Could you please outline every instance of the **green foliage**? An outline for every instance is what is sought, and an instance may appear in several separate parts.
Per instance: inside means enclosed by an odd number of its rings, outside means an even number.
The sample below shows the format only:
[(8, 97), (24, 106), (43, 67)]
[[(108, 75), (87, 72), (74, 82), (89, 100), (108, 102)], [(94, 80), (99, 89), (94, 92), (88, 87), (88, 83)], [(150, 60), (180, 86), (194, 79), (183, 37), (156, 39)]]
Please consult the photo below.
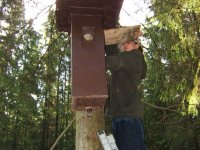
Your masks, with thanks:
[[(3, 0), (0, 4), (0, 91), (0, 149), (4, 150), (15, 149), (24, 149), (28, 150), (43, 149), (49, 149), (63, 130), (67, 127), (73, 117), (73, 114), (70, 109), (71, 82), (70, 49), (70, 37), (65, 33), (60, 33), (56, 31), (55, 22), (55, 12), (50, 9), (48, 21), (44, 25), (46, 30), (41, 33), (35, 32), (30, 22), (24, 20), (24, 7), (21, 0)], [(144, 102), (149, 103), (145, 110), (145, 119), (146, 139), (148, 144), (149, 150), (195, 150), (200, 149), (200, 120), (199, 116), (200, 104), (199, 85), (200, 81), (199, 74), (200, 64), (199, 60), (200, 40), (200, 4), (199, 0), (152, 0), (152, 4), (151, 8), (154, 14), (151, 18), (147, 18), (145, 36), (149, 46), (146, 53), (146, 58), (148, 65), (148, 76), (145, 82)], [(57, 145), (56, 149), (62, 149), (71, 150), (75, 149), (75, 124), (64, 136)]]
[(154, 13), (152, 17), (147, 19), (147, 23), (145, 36), (149, 42), (149, 49), (147, 50), (146, 59), (148, 63), (148, 76), (145, 83), (146, 92), (145, 93), (145, 101), (153, 105), (159, 106), (159, 109), (147, 108), (146, 111), (146, 117), (147, 139), (150, 149), (168, 149), (173, 150), (178, 149), (190, 149), (195, 150), (200, 148), (198, 127), (195, 125), (200, 123), (199, 114), (200, 107), (199, 86), (200, 81), (199, 74), (199, 60), (200, 32), (199, 28), (200, 22), (199, 15), (200, 17), (200, 2), (197, 0), (177, 0), (173, 1), (167, 0), (162, 1), (160, 0), (152, 0), (152, 4), (151, 8)]
[[(0, 30), (0, 80), (0, 91), (1, 95), (0, 100), (0, 149), (4, 150), (15, 149), (24, 149), (28, 150), (43, 149), (50, 149), (56, 139), (68, 125), (73, 117), (73, 114), (70, 109), (71, 79), (70, 70), (70, 51), (69, 46), (70, 42), (68, 34), (56, 32), (54, 11), (50, 11), (48, 21), (45, 25), (44, 37), (39, 33), (34, 30), (30, 21), (28, 23), (24, 18), (24, 7), (21, 0), (16, 1), (4, 1), (0, 3), (0, 15), (1, 19)], [(74, 149), (75, 145), (74, 143), (75, 131), (74, 127), (72, 127), (58, 145), (56, 149)]]

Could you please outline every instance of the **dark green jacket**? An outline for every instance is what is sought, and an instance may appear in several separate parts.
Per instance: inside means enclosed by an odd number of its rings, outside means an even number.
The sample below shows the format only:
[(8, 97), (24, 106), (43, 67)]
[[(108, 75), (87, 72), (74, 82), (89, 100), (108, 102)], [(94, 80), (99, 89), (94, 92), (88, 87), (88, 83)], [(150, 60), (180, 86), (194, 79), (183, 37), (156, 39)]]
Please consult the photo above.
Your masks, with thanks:
[(110, 108), (112, 115), (112, 117), (129, 116), (143, 118), (143, 104), (140, 99), (139, 95), (138, 86), (143, 78), (145, 78), (147, 69), (143, 54), (138, 50), (133, 50), (131, 51), (126, 51), (113, 56), (108, 56), (106, 57), (106, 61), (107, 69), (111, 70), (110, 91)]

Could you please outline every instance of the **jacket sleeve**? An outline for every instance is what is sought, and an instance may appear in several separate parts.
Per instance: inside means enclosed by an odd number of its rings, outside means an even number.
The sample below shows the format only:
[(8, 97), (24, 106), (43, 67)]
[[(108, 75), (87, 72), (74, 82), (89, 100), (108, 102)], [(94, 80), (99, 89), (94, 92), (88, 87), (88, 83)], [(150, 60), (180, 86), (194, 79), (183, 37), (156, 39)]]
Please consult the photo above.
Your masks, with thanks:
[(130, 73), (132, 73), (136, 71), (137, 73), (138, 66), (137, 68), (138, 64), (138, 59), (137, 55), (133, 54), (124, 54), (120, 57), (120, 61), (119, 68), (123, 69)]
[(140, 75), (140, 78), (143, 79), (144, 79), (146, 75), (147, 67), (146, 62), (145, 62), (143, 54), (140, 53), (142, 52), (136, 52), (132, 53), (133, 52), (129, 53), (123, 53), (112, 56), (106, 56), (106, 61), (107, 69), (109, 69), (113, 71), (116, 71), (120, 69), (126, 70), (127, 72), (136, 74)]
[(147, 70), (147, 66), (146, 62), (144, 58), (144, 57), (143, 55), (142, 60), (143, 68), (141, 76), (141, 79), (145, 79), (146, 78)]
[(120, 56), (119, 55), (115, 55), (113, 56), (106, 56), (106, 65), (107, 69), (114, 70), (118, 70), (120, 65)]
[(120, 58), (120, 61), (119, 68), (122, 68), (128, 72), (135, 75), (136, 76), (138, 76), (138, 80), (140, 77), (140, 79), (144, 79), (146, 77), (147, 67), (146, 63), (144, 59), (144, 55), (140, 52), (139, 51), (135, 51), (135, 53), (127, 54), (127, 53), (122, 55)]

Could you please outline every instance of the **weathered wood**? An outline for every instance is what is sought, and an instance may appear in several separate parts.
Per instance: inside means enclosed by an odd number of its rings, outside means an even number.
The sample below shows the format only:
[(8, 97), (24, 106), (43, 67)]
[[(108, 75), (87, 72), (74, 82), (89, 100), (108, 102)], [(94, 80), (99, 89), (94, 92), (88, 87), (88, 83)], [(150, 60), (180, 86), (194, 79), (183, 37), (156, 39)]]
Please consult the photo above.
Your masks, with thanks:
[(125, 27), (115, 28), (104, 30), (105, 41), (105, 45), (110, 45), (115, 44), (122, 43), (127, 40), (130, 36), (130, 35), (134, 37), (135, 38), (137, 38), (142, 35), (141, 28), (141, 26), (139, 25), (135, 25), (137, 26), (133, 26)]
[(92, 113), (92, 117), (88, 117), (85, 111), (76, 111), (76, 150), (102, 150), (102, 147), (98, 138), (97, 134), (96, 134), (99, 129), (104, 129), (105, 127), (104, 117), (104, 113), (103, 110), (97, 110), (99, 111), (95, 111)]

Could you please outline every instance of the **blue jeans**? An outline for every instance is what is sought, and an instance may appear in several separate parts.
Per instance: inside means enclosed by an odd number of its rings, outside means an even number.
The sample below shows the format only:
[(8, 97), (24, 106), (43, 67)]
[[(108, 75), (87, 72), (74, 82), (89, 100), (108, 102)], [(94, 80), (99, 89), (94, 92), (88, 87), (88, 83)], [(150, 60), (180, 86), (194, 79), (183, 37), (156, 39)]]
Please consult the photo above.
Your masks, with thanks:
[(147, 150), (146, 145), (144, 141), (144, 132), (143, 125), (140, 119), (139, 118), (127, 117), (116, 117), (118, 118), (113, 118), (112, 121), (113, 134), (115, 138), (117, 146), (118, 146), (119, 150)]

